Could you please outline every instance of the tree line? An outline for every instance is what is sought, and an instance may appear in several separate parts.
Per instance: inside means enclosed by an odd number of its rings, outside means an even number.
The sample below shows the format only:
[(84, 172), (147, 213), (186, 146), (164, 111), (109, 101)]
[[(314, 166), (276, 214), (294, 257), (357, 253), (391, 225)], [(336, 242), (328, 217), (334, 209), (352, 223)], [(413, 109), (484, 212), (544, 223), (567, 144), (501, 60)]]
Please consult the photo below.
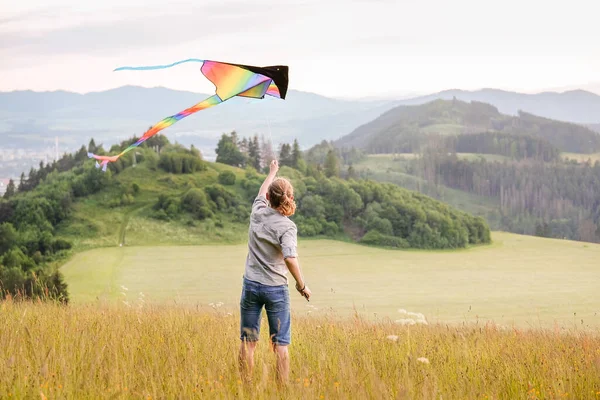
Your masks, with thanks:
[[(306, 236), (351, 234), (355, 239), (367, 244), (406, 248), (460, 248), (469, 244), (490, 243), (489, 228), (484, 220), (453, 209), (442, 203), (425, 196), (398, 187), (369, 181), (357, 180), (352, 165), (364, 156), (358, 149), (336, 149), (332, 143), (324, 141), (305, 152), (300, 151), (298, 141), (294, 140), (293, 144), (281, 143), (278, 156), (282, 174), (291, 176), (297, 193), (298, 213), (292, 218), (296, 221), (300, 236)], [(258, 143), (258, 136), (251, 139), (239, 139), (235, 133), (223, 135), (217, 147), (217, 161), (238, 167), (249, 166), (264, 170), (268, 160), (262, 157), (258, 146), (254, 145), (246, 151), (245, 143)], [(219, 207), (210, 204), (209, 195), (203, 196), (195, 192), (193, 204), (201, 204), (197, 211), (206, 218)], [(260, 186), (262, 178), (248, 177), (241, 182), (242, 187), (249, 189), (250, 201)], [(186, 209), (184, 197), (178, 207), (172, 207), (173, 211)], [(344, 164), (350, 164), (346, 171), (341, 171)], [(234, 202), (235, 208), (244, 201)]]
[(507, 162), (489, 162), (483, 159), (472, 161), (460, 159), (455, 155), (435, 152), (424, 152), (421, 158), (413, 161), (410, 172), (420, 176), (431, 183), (442, 185), (483, 196), (500, 199), (500, 207), (498, 213), (503, 227), (513, 232), (550, 237), (596, 242), (600, 242), (600, 162), (579, 164), (575, 162), (566, 163), (562, 162), (546, 163), (540, 160), (526, 160)]

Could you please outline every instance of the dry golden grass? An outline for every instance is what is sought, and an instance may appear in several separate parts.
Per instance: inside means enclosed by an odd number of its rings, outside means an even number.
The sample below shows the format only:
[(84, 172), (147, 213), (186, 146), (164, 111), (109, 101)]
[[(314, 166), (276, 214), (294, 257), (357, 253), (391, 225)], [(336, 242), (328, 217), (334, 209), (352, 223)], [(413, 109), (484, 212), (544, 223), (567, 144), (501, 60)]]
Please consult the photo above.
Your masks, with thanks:
[(318, 399), (323, 398), (360, 399), (364, 398), (491, 399), (600, 399), (600, 336), (598, 332), (501, 330), (493, 326), (398, 325), (393, 322), (370, 323), (357, 319), (315, 318), (294, 316), (291, 355), (291, 382), (287, 388), (279, 389), (275, 383), (274, 358), (267, 345), (264, 320), (253, 383), (245, 386), (240, 380), (237, 364), (239, 317), (223, 312), (216, 306), (212, 314), (178, 306), (148, 307), (140, 299), (126, 308), (102, 305), (73, 306), (4, 302), (0, 307), (0, 398), (99, 399), (286, 398)]

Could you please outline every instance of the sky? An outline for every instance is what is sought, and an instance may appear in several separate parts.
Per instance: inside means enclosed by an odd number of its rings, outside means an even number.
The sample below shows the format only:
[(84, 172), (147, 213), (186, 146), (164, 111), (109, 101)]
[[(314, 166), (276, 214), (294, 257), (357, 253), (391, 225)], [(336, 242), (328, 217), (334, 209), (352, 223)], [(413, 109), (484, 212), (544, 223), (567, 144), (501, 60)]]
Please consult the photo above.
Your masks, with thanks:
[(600, 92), (600, 42), (597, 30), (599, 7), (594, 0), (395, 0), (251, 0), (206, 0), (184, 1), (130, 0), (0, 0), (0, 91), (25, 90), (67, 90), (81, 93), (100, 91), (125, 85), (156, 86), (206, 93), (215, 89), (200, 73), (198, 63), (160, 71), (134, 71), (112, 72), (117, 66), (166, 64), (190, 57), (262, 66), (283, 64), (290, 66), (290, 88), (340, 98), (407, 96), (449, 89), (473, 90), (487, 88), (532, 92), (581, 88)]

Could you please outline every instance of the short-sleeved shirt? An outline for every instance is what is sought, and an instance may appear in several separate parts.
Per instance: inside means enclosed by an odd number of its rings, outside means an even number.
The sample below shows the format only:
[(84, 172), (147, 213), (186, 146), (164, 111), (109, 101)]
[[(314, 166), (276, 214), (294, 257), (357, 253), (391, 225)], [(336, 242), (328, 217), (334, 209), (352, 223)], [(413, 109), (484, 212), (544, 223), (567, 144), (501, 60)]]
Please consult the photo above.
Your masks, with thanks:
[(258, 196), (253, 203), (250, 219), (248, 246), (248, 253), (244, 275), (247, 279), (270, 286), (287, 285), (287, 268), (284, 258), (297, 257), (297, 228), (294, 222), (269, 206), (267, 199), (263, 196)]

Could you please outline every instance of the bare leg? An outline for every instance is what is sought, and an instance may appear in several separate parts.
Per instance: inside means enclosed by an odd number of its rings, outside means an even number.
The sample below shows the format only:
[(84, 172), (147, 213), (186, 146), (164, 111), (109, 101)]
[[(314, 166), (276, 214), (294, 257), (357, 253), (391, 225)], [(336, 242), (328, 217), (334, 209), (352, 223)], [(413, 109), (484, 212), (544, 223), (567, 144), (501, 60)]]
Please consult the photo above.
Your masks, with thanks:
[(276, 355), (277, 371), (277, 376), (280, 384), (287, 384), (289, 376), (289, 367), (290, 363), (288, 349), (288, 345), (274, 345), (273, 349)]
[(249, 381), (251, 378), (254, 366), (254, 353), (258, 342), (242, 341), (240, 346), (239, 361), (240, 372), (244, 381)]

